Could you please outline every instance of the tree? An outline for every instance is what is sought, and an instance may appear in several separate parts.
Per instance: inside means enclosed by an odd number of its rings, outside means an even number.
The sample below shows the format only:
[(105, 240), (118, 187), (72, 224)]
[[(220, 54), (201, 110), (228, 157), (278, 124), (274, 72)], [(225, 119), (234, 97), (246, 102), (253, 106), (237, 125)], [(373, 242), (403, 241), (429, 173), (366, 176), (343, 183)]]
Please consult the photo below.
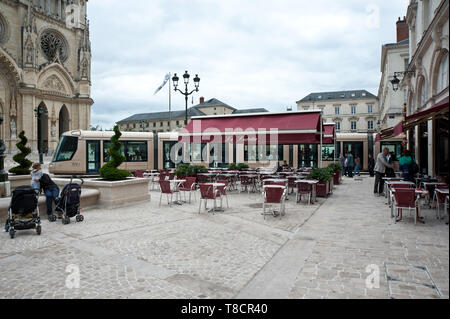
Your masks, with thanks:
[(130, 172), (126, 170), (121, 170), (116, 167), (120, 166), (125, 160), (125, 156), (120, 154), (120, 150), (122, 143), (118, 140), (122, 134), (117, 125), (113, 128), (115, 133), (111, 138), (112, 145), (107, 151), (110, 156), (110, 160), (101, 167), (99, 171), (101, 177), (106, 180), (112, 181), (123, 180), (127, 178), (130, 174)]
[(20, 152), (13, 157), (13, 160), (19, 164), (19, 166), (14, 167), (9, 170), (10, 173), (13, 173), (17, 175), (27, 175), (31, 172), (30, 168), (32, 164), (32, 162), (25, 158), (31, 153), (31, 149), (28, 147), (26, 147), (28, 140), (25, 135), (25, 131), (21, 131), (19, 135), (20, 140), (16, 145)]

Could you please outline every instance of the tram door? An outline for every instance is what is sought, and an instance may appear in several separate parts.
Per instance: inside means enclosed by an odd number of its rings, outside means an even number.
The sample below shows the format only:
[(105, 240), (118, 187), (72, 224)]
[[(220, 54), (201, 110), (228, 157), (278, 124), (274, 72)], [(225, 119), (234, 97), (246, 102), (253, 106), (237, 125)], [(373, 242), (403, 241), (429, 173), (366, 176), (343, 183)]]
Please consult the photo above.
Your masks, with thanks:
[(87, 156), (87, 173), (90, 174), (98, 174), (100, 166), (100, 141), (86, 141), (87, 145), (86, 144)]

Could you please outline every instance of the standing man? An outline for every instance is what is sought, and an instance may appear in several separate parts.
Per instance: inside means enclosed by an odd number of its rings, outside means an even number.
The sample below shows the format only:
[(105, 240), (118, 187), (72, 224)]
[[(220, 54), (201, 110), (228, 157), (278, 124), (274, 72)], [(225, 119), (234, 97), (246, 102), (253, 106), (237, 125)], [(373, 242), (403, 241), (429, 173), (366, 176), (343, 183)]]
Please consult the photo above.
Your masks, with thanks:
[(348, 177), (353, 178), (354, 159), (354, 158), (351, 152), (348, 152), (347, 159)]
[(392, 165), (390, 164), (386, 161), (386, 157), (389, 153), (389, 152), (388, 148), (384, 148), (382, 152), (378, 154), (374, 170), (375, 172), (375, 177), (374, 194), (378, 194), (379, 197), (383, 192), (384, 184), (384, 180), (381, 178), (383, 178), (385, 174), (386, 168), (392, 168)]

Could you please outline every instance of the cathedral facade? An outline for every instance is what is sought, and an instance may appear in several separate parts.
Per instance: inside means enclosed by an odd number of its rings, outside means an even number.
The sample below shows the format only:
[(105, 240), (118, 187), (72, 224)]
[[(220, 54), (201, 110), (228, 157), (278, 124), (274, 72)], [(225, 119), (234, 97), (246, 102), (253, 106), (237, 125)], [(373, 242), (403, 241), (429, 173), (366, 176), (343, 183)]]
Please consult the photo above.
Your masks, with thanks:
[(69, 130), (78, 129), (89, 130), (92, 101), (90, 96), (91, 78), (91, 48), (89, 36), (89, 24), (87, 18), (87, 0), (0, 0), (0, 115), (4, 121), (0, 126), (0, 137), (6, 145), (7, 151), (15, 153), (19, 134), (23, 129), (33, 151), (51, 154), (56, 148), (61, 134)]

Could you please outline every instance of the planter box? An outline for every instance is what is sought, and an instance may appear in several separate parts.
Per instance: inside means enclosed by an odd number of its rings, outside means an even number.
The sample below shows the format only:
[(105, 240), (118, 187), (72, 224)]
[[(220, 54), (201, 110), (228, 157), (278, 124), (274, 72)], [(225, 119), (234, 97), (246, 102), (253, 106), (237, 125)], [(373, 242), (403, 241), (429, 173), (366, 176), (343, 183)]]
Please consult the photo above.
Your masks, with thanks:
[(320, 183), (316, 184), (316, 195), (319, 197), (327, 197), (329, 193), (329, 183), (325, 183), (319, 182)]
[[(96, 205), (103, 208), (108, 208), (120, 206), (127, 204), (132, 204), (143, 201), (149, 200), (150, 196), (148, 190), (149, 178), (131, 178), (121, 181), (106, 181), (99, 178), (92, 179), (85, 179), (82, 187), (85, 188), (96, 189), (100, 192), (99, 197)], [(68, 179), (55, 179), (54, 180), (58, 185), (68, 183)], [(78, 182), (78, 179), (73, 181)]]
[(9, 181), (11, 186), (11, 192), (15, 189), (20, 186), (30, 186), (31, 184), (31, 175), (9, 175), (8, 178)]
[(333, 179), (334, 185), (339, 185), (340, 183), (341, 176), (341, 172), (339, 171), (338, 171), (334, 173)]

